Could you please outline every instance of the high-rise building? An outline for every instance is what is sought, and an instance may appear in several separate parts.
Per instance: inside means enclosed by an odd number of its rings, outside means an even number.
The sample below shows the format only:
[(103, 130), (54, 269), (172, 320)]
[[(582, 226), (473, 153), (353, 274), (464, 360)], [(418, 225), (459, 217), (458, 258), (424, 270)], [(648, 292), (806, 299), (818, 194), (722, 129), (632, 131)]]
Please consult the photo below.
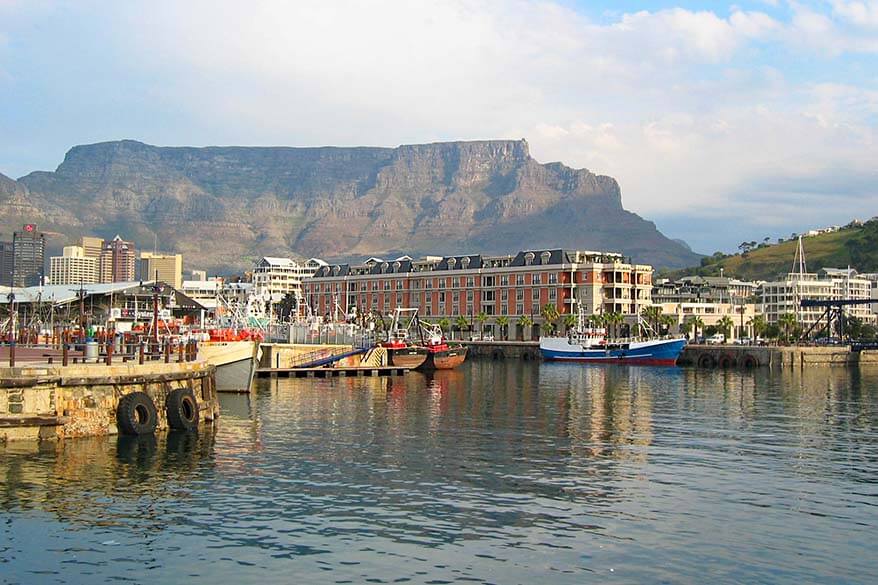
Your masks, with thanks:
[(25, 224), (21, 230), (13, 233), (13, 276), (12, 280), (13, 286), (23, 287), (39, 285), (43, 283), (45, 271), (44, 265), (45, 235), (38, 232), (36, 224)]
[(180, 289), (183, 283), (182, 276), (182, 254), (161, 254), (146, 252), (142, 252), (140, 263), (140, 276), (142, 280), (159, 280), (171, 285), (176, 289)]
[(256, 265), (252, 274), (253, 290), (258, 295), (266, 296), (276, 303), (281, 301), (285, 295), (290, 294), (298, 298), (302, 296), (302, 283), (303, 279), (313, 276), (319, 268), (327, 265), (324, 261), (314, 258), (304, 261), (297, 261), (291, 258), (275, 257), (263, 257)]
[(91, 257), (99, 260), (104, 246), (104, 241), (102, 238), (93, 236), (82, 236), (80, 239), (80, 247), (83, 247), (85, 257)]
[(99, 266), (100, 276), (99, 280), (103, 283), (135, 281), (136, 248), (133, 243), (122, 240), (118, 234), (113, 240), (105, 242), (102, 247)]
[(84, 249), (80, 246), (68, 246), (63, 248), (63, 256), (50, 257), (50, 279), (52, 284), (89, 284), (98, 282), (98, 258), (86, 256)]
[(12, 242), (0, 242), (0, 286), (12, 286), (14, 261), (13, 248)]

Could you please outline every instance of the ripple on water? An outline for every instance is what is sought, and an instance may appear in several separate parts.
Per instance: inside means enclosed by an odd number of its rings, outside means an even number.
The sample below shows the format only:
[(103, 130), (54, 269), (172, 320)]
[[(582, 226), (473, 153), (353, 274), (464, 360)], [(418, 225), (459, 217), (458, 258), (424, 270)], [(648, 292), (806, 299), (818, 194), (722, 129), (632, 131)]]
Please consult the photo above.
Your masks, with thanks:
[(878, 373), (838, 370), (726, 372), (663, 368), (588, 367), (473, 361), (459, 371), (385, 379), (284, 380), (261, 384), (256, 396), (222, 396), (223, 416), (218, 430), (143, 438), (100, 438), (4, 449), (0, 472), (3, 479), (0, 572), (8, 582), (90, 583), (96, 581), (280, 583), (296, 580), (332, 583), (535, 583), (701, 581), (731, 582), (874, 581), (878, 570), (870, 544), (878, 522), (878, 430), (875, 425)]

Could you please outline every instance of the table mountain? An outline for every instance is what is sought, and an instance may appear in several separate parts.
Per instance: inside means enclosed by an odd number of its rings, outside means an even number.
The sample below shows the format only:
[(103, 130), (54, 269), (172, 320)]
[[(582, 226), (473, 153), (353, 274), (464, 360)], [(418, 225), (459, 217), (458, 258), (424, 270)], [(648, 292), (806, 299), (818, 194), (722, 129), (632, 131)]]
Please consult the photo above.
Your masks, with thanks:
[(247, 269), (261, 255), (294, 255), (335, 258), (404, 253), (412, 255), (474, 252), (511, 254), (521, 249), (549, 247), (619, 250), (639, 261), (671, 268), (697, 263), (699, 256), (661, 234), (653, 224), (624, 209), (616, 180), (556, 163), (540, 164), (530, 156), (526, 141), (498, 140), (407, 145), (396, 148), (158, 147), (127, 140), (73, 147), (55, 172), (34, 172), (16, 181), (0, 176), (0, 229), (8, 232), (27, 220), (58, 236), (51, 240), (58, 248), (82, 234), (121, 235), (151, 250), (155, 233), (160, 249), (184, 253), (186, 266), (218, 272)]

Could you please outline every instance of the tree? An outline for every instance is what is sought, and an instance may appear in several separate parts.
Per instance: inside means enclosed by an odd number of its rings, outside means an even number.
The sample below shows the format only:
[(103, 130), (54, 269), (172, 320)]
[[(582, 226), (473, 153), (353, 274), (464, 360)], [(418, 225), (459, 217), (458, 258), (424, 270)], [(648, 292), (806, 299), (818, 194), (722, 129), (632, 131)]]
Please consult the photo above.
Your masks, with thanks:
[(484, 329), (485, 323), (488, 319), (488, 315), (484, 311), (480, 311), (475, 317), (475, 321), (479, 322), (479, 334), (482, 335), (484, 334)]
[(605, 315), (606, 323), (610, 326), (613, 338), (617, 337), (618, 329), (618, 325), (624, 322), (624, 314), (617, 312), (610, 312)]
[(673, 315), (668, 314), (660, 316), (660, 324), (663, 328), (663, 334), (669, 334), (672, 326), (677, 323), (677, 318)]
[(661, 307), (656, 305), (644, 307), (641, 313), (641, 317), (646, 321), (653, 330), (658, 331), (663, 311)]
[(703, 319), (699, 316), (694, 316), (687, 321), (691, 324), (694, 334), (693, 336), (697, 341), (699, 329), (703, 329), (704, 325)]
[(568, 314), (564, 316), (563, 322), (565, 327), (565, 330), (568, 332), (576, 326), (577, 322), (577, 317), (572, 314)]
[(465, 315), (459, 315), (455, 320), (454, 324), (460, 332), (466, 331), (470, 329), (470, 325)]
[(554, 330), (556, 326), (555, 322), (560, 318), (560, 314), (555, 304), (553, 303), (548, 303), (542, 307), (540, 314), (545, 321), (545, 325), (544, 330), (550, 332)]
[(692, 332), (693, 326), (692, 321), (684, 321), (680, 326), (680, 330), (686, 337), (688, 339), (691, 332)]
[(508, 329), (509, 319), (506, 315), (502, 315), (496, 318), (496, 324), (500, 327), (504, 340), (508, 340)]
[(778, 320), (778, 324), (782, 331), (783, 331), (784, 340), (789, 341), (791, 334), (797, 325), (796, 315), (792, 313), (786, 313), (779, 316)]
[(717, 321), (717, 326), (718, 330), (725, 336), (727, 340), (731, 336), (731, 332), (734, 325), (734, 323), (731, 317), (727, 315), (725, 315)]
[(765, 337), (769, 339), (777, 339), (781, 336), (781, 331), (780, 327), (776, 324), (771, 324), (766, 326), (764, 333)]
[(755, 315), (749, 319), (747, 323), (751, 328), (752, 334), (754, 338), (762, 337), (767, 327), (767, 323), (763, 315)]
[(523, 338), (523, 333), (526, 328), (533, 325), (533, 320), (527, 315), (523, 315), (518, 318), (517, 322), (518, 326), (522, 329), (522, 336)]
[(449, 331), (451, 327), (451, 321), (446, 317), (442, 317), (437, 323), (439, 326), (441, 331), (444, 333)]

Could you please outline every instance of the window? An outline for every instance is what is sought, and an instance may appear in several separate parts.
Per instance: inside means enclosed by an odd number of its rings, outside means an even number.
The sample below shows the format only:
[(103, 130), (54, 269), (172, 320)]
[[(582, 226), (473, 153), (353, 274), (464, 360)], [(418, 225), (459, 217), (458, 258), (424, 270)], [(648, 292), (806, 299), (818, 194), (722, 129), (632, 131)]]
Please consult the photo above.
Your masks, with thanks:
[(533, 300), (538, 302), (540, 299), (540, 289), (536, 288), (532, 288), (532, 298)]
[(472, 304), (467, 304), (466, 310), (467, 314), (472, 315), (473, 315), (473, 313), (474, 309)]
[(523, 301), (524, 299), (524, 290), (522, 289), (516, 289), (516, 301)]
[(438, 288), (443, 289), (445, 288), (446, 280), (447, 279), (441, 278), (439, 279), (438, 280)]
[(484, 276), (482, 279), (482, 286), (487, 287), (493, 287), (495, 284), (495, 277), (493, 276)]
[(452, 295), (452, 301), (456, 306), (459, 302), (459, 293), (455, 291)]
[(501, 292), (501, 300), (503, 301), (507, 301), (508, 299), (508, 289), (502, 289)]
[(550, 273), (548, 276), (548, 283), (551, 284), (557, 284), (558, 282), (558, 274), (556, 273)]
[(501, 305), (501, 314), (503, 315), (507, 315), (508, 313), (508, 305), (504, 303), (504, 304)]
[(444, 291), (439, 293), (439, 302), (444, 304), (446, 299), (446, 294)]
[(509, 284), (509, 276), (507, 275), (501, 275), (500, 278), (500, 285), (503, 286), (508, 286)]
[(460, 280), (458, 277), (454, 277), (452, 280), (452, 287), (455, 288), (459, 288), (460, 284)]
[(472, 302), (473, 300), (473, 296), (474, 294), (472, 289), (468, 290), (466, 294), (467, 300), (468, 301)]
[(432, 279), (428, 279), (425, 281), (425, 285), (424, 288), (429, 290), (433, 288), (433, 281)]
[(402, 290), (403, 288), (403, 281), (401, 280), (397, 280), (396, 283), (396, 289), (398, 290)]
[(516, 286), (523, 286), (524, 284), (524, 276), (523, 274), (519, 274), (517, 275), (516, 276)]
[(396, 296), (396, 302), (397, 306), (401, 306), (402, 304), (402, 295), (401, 293), (397, 293)]
[(549, 300), (554, 302), (557, 298), (557, 289), (553, 288), (549, 288)]
[(533, 264), (533, 259), (534, 261), (535, 256), (533, 252), (527, 252), (524, 257), (524, 262), (526, 266), (529, 266)]
[(537, 285), (542, 283), (542, 275), (539, 273), (534, 273), (532, 277), (532, 284), (537, 284)]
[(389, 280), (385, 280), (383, 284), (383, 288), (385, 291), (389, 291), (391, 288), (391, 283)]
[(471, 288), (474, 287), (474, 277), (467, 277), (466, 280), (466, 286)]
[(524, 308), (523, 304), (517, 304), (516, 307), (516, 314), (520, 315), (524, 314)]

